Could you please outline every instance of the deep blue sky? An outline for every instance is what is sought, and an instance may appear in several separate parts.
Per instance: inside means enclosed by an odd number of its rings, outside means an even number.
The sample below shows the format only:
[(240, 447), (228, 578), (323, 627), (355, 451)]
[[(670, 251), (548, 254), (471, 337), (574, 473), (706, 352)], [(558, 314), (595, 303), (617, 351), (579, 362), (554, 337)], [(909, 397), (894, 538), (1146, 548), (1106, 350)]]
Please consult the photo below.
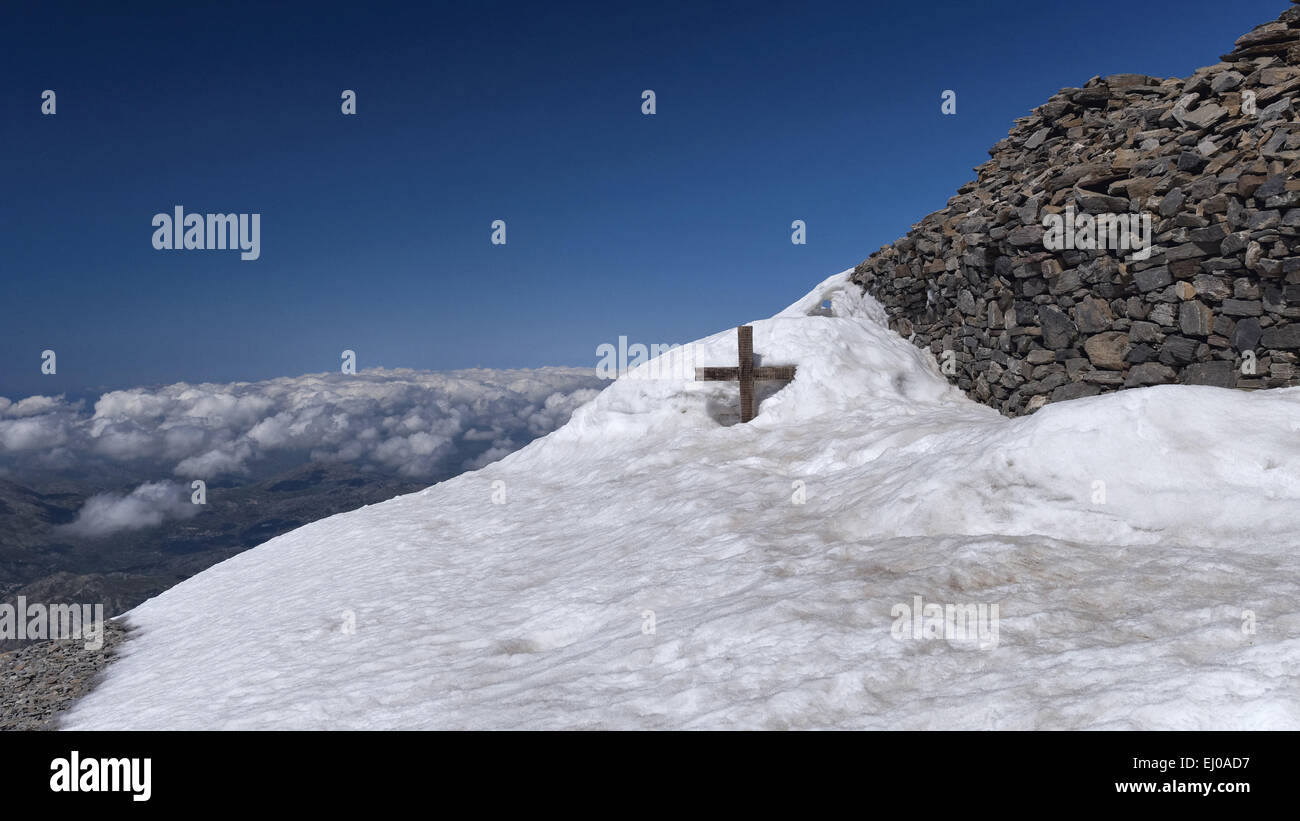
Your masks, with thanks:
[[(336, 369), (343, 348), (357, 350), (360, 367), (460, 368), (595, 364), (597, 344), (618, 340), (679, 343), (780, 310), (830, 273), (852, 266), (945, 202), (1013, 123), (1061, 87), (1118, 71), (1182, 77), (1229, 50), (1235, 37), (1286, 9), (1283, 1), (1094, 0), (1088, 2), (711, 3), (296, 4), (180, 3), (3, 3), (0, 18), (0, 393), (9, 398), (178, 381), (247, 380)], [(194, 211), (262, 214), (262, 259), (244, 263), (235, 252), (155, 251), (151, 218), (179, 203)], [(59, 374), (40, 375), (40, 351), (57, 351)], [(508, 221), (508, 245), (489, 244), (493, 219)], [(340, 92), (358, 92), (358, 116), (342, 116)], [(958, 91), (958, 115), (940, 114), (940, 93)], [(808, 245), (789, 242), (793, 219), (808, 223)], [(40, 94), (57, 91), (58, 114), (41, 116)], [(641, 91), (658, 93), (658, 114), (641, 115)]]

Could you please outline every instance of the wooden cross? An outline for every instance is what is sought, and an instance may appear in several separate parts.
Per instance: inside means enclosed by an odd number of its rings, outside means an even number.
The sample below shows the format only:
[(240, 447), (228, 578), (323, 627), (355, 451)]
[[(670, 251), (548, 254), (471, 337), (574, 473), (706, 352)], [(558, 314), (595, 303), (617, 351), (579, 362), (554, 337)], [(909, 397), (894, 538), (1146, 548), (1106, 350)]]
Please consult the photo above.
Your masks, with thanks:
[(791, 380), (795, 378), (796, 366), (777, 366), (755, 367), (754, 362), (752, 334), (752, 326), (738, 326), (737, 332), (739, 355), (738, 367), (704, 367), (696, 368), (695, 380), (700, 381), (739, 381), (741, 411), (739, 420), (743, 423), (752, 420), (755, 414), (754, 407), (754, 381), (759, 380)]

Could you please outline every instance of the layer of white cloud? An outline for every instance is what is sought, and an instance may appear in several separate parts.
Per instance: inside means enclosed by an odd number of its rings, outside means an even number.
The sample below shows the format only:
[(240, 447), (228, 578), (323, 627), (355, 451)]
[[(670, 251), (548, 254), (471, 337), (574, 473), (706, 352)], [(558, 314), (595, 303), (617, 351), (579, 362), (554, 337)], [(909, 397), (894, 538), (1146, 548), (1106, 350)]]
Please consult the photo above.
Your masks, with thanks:
[(154, 482), (141, 485), (127, 495), (108, 493), (98, 494), (87, 500), (72, 523), (59, 528), (70, 535), (91, 538), (105, 536), (116, 532), (157, 526), (166, 520), (188, 518), (198, 514), (200, 507), (192, 503), (185, 486), (174, 482)]
[(60, 397), (34, 396), (15, 402), (0, 396), (0, 474), (21, 481), (25, 472), (110, 469), (145, 482), (169, 474), (183, 480), (255, 475), (260, 462), (272, 456), (346, 462), (383, 468), (413, 478), (432, 477), (466, 468), (477, 468), (562, 425), (577, 407), (594, 397), (606, 384), (591, 369), (559, 368), (433, 372), (380, 368), (354, 374), (315, 374), (248, 383), (210, 384), (179, 383), (159, 388), (115, 391), (101, 395), (91, 412)]

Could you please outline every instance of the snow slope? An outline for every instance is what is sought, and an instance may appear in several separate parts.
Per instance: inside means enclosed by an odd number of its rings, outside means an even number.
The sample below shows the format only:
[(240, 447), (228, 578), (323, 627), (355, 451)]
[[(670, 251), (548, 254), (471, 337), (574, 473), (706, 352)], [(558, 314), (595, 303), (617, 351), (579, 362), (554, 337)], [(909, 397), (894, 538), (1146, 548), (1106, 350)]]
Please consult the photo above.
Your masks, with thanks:
[[(559, 430), (494, 464), (411, 495), (307, 525), (203, 572), (129, 613), (138, 630), (102, 684), (66, 716), (71, 728), (1300, 728), (1300, 388), (1250, 393), (1184, 385), (1131, 390), (1051, 406), (1012, 421), (950, 389), (932, 358), (885, 328), (880, 307), (850, 284), (844, 271), (772, 319), (753, 322), (755, 350), (766, 364), (798, 364), (796, 381), (765, 398), (753, 423), (735, 426), (736, 386), (685, 379), (694, 364), (735, 364), (734, 328), (676, 350), (613, 383)], [(996, 641), (913, 637), (909, 620), (894, 617), (918, 595), (927, 603), (998, 605)]]

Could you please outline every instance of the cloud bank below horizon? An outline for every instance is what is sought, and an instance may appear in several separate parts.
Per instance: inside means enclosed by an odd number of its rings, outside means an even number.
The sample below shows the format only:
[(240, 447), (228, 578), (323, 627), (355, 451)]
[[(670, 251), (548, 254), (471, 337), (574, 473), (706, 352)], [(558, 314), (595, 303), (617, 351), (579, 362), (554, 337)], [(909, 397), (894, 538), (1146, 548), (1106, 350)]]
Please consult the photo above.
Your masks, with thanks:
[[(608, 385), (592, 369), (552, 367), (511, 370), (478, 369), (444, 372), (375, 368), (353, 374), (312, 374), (246, 383), (187, 383), (105, 392), (88, 413), (83, 402), (68, 402), (61, 396), (33, 396), (15, 402), (0, 396), (0, 476), (20, 483), (27, 477), (75, 472), (87, 475), (106, 472), (144, 484), (170, 479), (255, 478), (259, 470), (282, 469), (288, 461), (341, 462), (409, 477), (434, 479), (489, 463), (566, 423), (572, 412)], [(109, 511), (157, 507), (133, 496), (101, 502), (100, 518), (111, 522)]]

